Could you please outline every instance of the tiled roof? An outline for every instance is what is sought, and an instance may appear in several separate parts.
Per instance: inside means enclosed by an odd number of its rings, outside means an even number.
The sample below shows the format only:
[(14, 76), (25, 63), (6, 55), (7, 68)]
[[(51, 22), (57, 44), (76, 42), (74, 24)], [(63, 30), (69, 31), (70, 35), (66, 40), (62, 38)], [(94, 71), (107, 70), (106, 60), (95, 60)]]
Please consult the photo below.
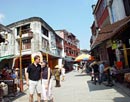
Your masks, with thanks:
[(5, 41), (5, 40), (0, 33), (0, 43)]
[(113, 36), (117, 34), (117, 32), (121, 30), (122, 28), (122, 26), (123, 28), (125, 24), (126, 25), (129, 21), (130, 23), (130, 17), (127, 17), (119, 21), (112, 24), (110, 24), (105, 27), (101, 28), (101, 30), (100, 30), (98, 35), (95, 41), (92, 43), (91, 48), (94, 48), (95, 47), (104, 41), (109, 39), (113, 37)]
[(3, 31), (11, 32), (11, 30), (5, 26), (1, 24), (0, 25), (0, 32)]

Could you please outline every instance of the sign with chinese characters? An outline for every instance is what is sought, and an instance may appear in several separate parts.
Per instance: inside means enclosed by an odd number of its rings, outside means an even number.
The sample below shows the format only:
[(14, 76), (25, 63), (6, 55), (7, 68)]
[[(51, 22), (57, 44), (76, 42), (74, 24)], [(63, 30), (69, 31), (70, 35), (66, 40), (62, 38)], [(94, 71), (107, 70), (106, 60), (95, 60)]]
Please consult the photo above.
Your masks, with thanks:
[(117, 45), (116, 41), (113, 41), (112, 44), (112, 50), (113, 50), (117, 49)]

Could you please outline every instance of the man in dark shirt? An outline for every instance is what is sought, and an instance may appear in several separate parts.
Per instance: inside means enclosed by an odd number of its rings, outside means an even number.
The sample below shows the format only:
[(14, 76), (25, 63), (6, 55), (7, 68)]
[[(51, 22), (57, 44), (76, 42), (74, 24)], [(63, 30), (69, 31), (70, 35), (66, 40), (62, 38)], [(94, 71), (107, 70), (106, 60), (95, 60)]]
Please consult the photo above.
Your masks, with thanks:
[(28, 67), (26, 75), (26, 83), (29, 87), (30, 96), (29, 97), (29, 102), (34, 102), (33, 99), (33, 95), (36, 89), (38, 100), (38, 102), (42, 101), (41, 100), (41, 79), (40, 81), (41, 77), (41, 65), (39, 65), (40, 61), (40, 58), (37, 54), (34, 58), (34, 63), (30, 64)]
[(94, 73), (94, 84), (96, 85), (97, 80), (95, 79), (99, 77), (99, 67), (97, 62), (96, 60), (92, 66)]

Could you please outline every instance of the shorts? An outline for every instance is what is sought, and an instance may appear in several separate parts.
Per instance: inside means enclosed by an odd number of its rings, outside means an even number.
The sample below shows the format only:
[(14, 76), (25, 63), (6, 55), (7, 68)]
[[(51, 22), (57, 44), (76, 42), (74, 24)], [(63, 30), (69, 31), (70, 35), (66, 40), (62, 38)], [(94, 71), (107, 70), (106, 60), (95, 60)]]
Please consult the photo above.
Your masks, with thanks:
[(37, 81), (35, 81), (29, 80), (29, 92), (30, 94), (34, 94), (36, 90), (37, 94), (40, 94), (42, 92), (41, 87), (42, 89), (41, 84), (41, 80)]

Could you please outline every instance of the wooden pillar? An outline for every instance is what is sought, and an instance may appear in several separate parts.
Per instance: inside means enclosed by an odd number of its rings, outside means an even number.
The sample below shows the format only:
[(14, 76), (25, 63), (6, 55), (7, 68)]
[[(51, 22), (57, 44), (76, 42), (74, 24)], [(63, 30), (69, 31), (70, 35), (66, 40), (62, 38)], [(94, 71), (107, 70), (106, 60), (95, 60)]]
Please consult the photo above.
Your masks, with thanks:
[(22, 71), (22, 35), (21, 26), (20, 29), (20, 92), (23, 92), (23, 84)]
[(128, 61), (127, 52), (126, 45), (124, 43), (123, 46), (124, 56), (125, 62), (125, 66), (129, 67)]

